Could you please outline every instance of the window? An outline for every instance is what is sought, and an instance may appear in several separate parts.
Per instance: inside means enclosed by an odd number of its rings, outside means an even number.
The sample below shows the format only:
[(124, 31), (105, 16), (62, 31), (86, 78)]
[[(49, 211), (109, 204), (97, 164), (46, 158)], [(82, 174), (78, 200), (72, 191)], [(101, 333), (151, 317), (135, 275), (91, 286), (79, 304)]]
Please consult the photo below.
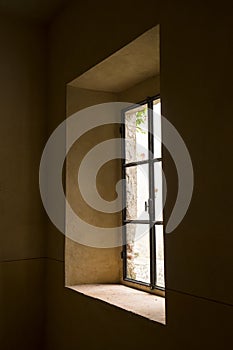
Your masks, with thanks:
[(163, 206), (162, 185), (162, 155), (161, 132), (161, 105), (159, 96), (148, 98), (144, 101), (127, 109), (122, 112), (122, 148), (123, 152), (122, 171), (122, 177), (124, 181), (123, 190), (123, 209), (122, 213), (123, 227), (123, 242), (124, 242), (122, 254), (123, 264), (123, 280), (138, 285), (143, 285), (153, 290), (158, 289), (163, 291), (165, 287), (164, 276), (164, 254), (163, 231), (163, 214), (162, 210)]
[[(160, 101), (159, 96), (149, 99), (137, 105), (135, 103), (160, 92), (160, 44), (159, 24), (141, 35), (107, 58), (79, 76), (67, 85), (67, 116), (80, 112), (85, 108), (95, 106), (98, 110), (98, 105), (105, 103), (117, 103), (117, 114), (113, 119), (113, 123), (92, 128), (73, 143), (67, 155), (66, 162), (66, 193), (67, 203), (84, 224), (78, 226), (66, 212), (65, 277), (65, 283), (67, 287), (84, 294), (104, 301), (111, 304), (162, 324), (166, 324), (165, 298), (146, 293), (152, 287), (156, 294), (164, 296), (163, 255), (163, 231), (162, 218), (158, 217), (157, 203), (162, 203), (159, 198), (162, 192), (159, 188), (161, 171), (161, 143), (154, 140), (148, 140), (149, 130), (143, 130), (146, 124), (151, 130), (155, 127), (160, 130), (160, 118), (153, 118), (154, 127), (147, 123), (153, 119), (149, 111), (149, 107), (160, 110)], [(118, 199), (118, 183), (122, 178), (121, 170), (119, 138), (119, 124), (121, 120), (121, 108), (131, 106), (122, 114), (127, 123), (121, 131), (127, 135), (131, 114), (137, 113), (133, 131), (135, 146), (136, 157), (126, 160), (123, 167), (129, 176), (133, 174), (139, 178), (130, 193), (138, 194), (134, 199), (134, 207), (130, 196), (127, 205), (128, 212), (124, 219), (125, 227), (124, 236), (130, 236), (129, 230), (133, 239), (128, 247), (124, 247), (124, 265), (121, 256), (122, 247), (121, 234), (122, 218), (121, 209), (117, 204), (115, 212), (106, 212), (105, 205), (96, 208), (91, 205), (97, 193), (105, 200), (111, 202)], [(115, 144), (114, 148), (117, 152), (117, 157), (106, 163), (100, 168), (96, 177), (96, 185), (97, 191), (92, 191), (90, 204), (82, 195), (77, 179), (82, 161), (90, 151), (103, 142), (112, 139)], [(92, 227), (103, 228), (106, 233), (109, 228), (117, 228), (117, 246), (103, 247), (94, 241), (90, 243), (89, 238), (94, 237)], [(154, 148), (153, 164), (155, 177), (154, 181), (157, 185), (156, 199), (151, 195), (152, 189), (151, 181), (143, 179), (149, 176), (153, 161), (148, 159), (152, 144)], [(83, 118), (77, 118), (77, 130), (88, 124), (85, 112)], [(154, 205), (157, 217), (156, 227), (152, 219), (151, 206), (151, 197), (155, 201)], [(96, 171), (94, 159), (88, 165), (87, 175), (92, 174)], [(84, 183), (81, 189), (91, 189), (89, 176), (84, 176)], [(68, 144), (74, 135), (74, 129), (66, 130), (66, 139)], [(102, 112), (95, 111), (94, 120), (101, 118)], [(154, 266), (150, 266), (151, 262), (151, 251), (153, 255)], [(137, 208), (138, 216), (130, 217)], [(150, 244), (150, 236), (154, 241), (154, 249)], [(130, 152), (126, 142), (124, 152)], [(126, 194), (130, 183), (123, 189)], [(154, 150), (160, 150), (160, 155)], [(74, 236), (68, 233), (74, 231)], [(137, 290), (130, 288), (136, 286)], [(141, 224), (137, 220), (143, 220)], [(152, 268), (154, 272), (151, 277)]]

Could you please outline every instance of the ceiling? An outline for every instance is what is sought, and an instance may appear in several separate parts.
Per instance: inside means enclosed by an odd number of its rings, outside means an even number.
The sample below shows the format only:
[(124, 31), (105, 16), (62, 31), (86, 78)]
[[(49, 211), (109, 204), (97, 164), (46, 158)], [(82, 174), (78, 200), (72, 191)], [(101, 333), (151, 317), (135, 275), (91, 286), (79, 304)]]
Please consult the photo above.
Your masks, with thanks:
[(0, 0), (0, 13), (2, 13), (22, 17), (31, 20), (35, 20), (45, 22), (49, 21), (67, 5), (71, 1), (67, 0)]
[(159, 38), (159, 25), (149, 30), (109, 57), (69, 83), (72, 86), (91, 90), (111, 92), (115, 93), (123, 91), (145, 80), (154, 76), (159, 75), (160, 71)]

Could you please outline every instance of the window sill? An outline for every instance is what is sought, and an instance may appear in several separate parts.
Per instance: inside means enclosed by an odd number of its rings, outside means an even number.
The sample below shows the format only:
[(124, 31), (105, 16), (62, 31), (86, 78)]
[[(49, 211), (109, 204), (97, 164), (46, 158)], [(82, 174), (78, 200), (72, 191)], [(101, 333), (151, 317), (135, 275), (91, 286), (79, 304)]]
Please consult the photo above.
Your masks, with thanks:
[(93, 298), (98, 299), (115, 306), (128, 311), (164, 325), (166, 324), (165, 305), (165, 298), (163, 297), (152, 294), (138, 290), (119, 284), (85, 284), (83, 285), (69, 286), (68, 288)]

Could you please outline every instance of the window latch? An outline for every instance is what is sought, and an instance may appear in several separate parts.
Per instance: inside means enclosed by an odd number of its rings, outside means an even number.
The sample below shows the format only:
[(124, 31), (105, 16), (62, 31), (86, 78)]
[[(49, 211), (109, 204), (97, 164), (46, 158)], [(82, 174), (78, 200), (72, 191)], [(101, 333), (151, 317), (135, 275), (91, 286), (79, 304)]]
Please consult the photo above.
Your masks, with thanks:
[(146, 212), (149, 211), (149, 198), (148, 201), (145, 201), (145, 210)]

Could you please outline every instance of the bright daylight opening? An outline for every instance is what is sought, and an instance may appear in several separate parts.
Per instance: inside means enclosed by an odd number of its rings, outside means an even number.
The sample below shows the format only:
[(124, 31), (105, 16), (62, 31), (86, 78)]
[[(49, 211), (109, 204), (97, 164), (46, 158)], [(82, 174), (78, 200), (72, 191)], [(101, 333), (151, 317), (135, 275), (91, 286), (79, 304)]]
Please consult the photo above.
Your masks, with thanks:
[(123, 256), (124, 264), (124, 280), (138, 282), (153, 289), (157, 288), (164, 289), (165, 285), (164, 278), (164, 255), (163, 232), (163, 204), (162, 181), (162, 164), (161, 129), (161, 102), (159, 96), (147, 102), (128, 110), (124, 114), (123, 122), (124, 128), (124, 149), (123, 178), (125, 179), (124, 198), (125, 211), (123, 213), (123, 221), (125, 225), (124, 233), (126, 243)]

